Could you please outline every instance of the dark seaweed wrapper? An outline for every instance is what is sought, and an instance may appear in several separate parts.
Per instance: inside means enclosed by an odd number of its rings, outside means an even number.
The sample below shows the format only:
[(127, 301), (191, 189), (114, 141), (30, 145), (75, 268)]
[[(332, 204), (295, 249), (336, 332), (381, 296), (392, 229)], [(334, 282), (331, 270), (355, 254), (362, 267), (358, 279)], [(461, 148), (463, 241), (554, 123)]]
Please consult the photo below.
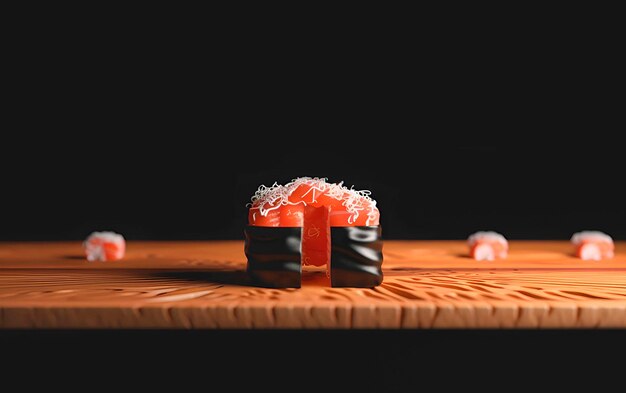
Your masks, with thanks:
[(271, 227), (247, 226), (245, 230), (245, 253), (248, 259), (247, 272), (253, 282), (261, 286), (281, 288), (297, 288), (301, 287), (302, 266), (301, 261), (301, 228), (291, 227)]
[[(245, 230), (245, 253), (248, 259), (247, 271), (254, 283), (261, 286), (280, 288), (301, 288), (302, 265), (301, 260), (301, 228), (291, 227), (262, 227), (248, 225)], [(336, 287), (361, 287), (370, 288), (381, 284), (383, 279), (382, 266), (383, 256), (382, 251), (381, 226), (361, 226), (359, 227), (331, 227), (331, 261), (330, 266), (331, 286)]]
[(331, 227), (331, 286), (336, 287), (374, 287), (381, 284), (383, 279), (382, 266), (383, 258), (382, 249), (381, 226), (362, 226), (360, 227)]

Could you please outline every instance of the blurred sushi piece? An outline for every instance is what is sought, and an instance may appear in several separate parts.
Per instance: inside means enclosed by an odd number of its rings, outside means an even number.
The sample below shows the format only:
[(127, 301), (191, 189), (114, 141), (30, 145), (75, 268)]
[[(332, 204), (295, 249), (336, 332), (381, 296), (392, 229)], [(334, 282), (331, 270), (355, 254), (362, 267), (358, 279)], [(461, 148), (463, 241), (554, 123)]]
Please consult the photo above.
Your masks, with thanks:
[(598, 261), (604, 259), (609, 259), (614, 257), (614, 246), (613, 239), (608, 235), (599, 231), (582, 231), (573, 234), (571, 241), (575, 248), (575, 255), (579, 258), (585, 260), (593, 260)]
[(94, 232), (89, 235), (83, 243), (85, 254), (88, 261), (115, 261), (123, 258), (125, 254), (125, 240), (122, 235), (108, 231), (101, 232)]
[(503, 259), (507, 257), (508, 253), (508, 243), (505, 237), (497, 232), (489, 231), (479, 231), (469, 236), (467, 241), (470, 249), (470, 256), (476, 260), (481, 261), (485, 260), (492, 261), (496, 259)]

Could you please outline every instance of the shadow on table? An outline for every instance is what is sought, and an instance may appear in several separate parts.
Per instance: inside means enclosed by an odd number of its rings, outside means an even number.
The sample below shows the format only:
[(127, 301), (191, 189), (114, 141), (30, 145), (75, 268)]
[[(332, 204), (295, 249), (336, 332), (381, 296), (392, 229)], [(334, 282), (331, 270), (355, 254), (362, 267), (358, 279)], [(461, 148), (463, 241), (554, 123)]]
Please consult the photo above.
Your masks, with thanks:
[(245, 286), (256, 286), (254, 284), (246, 272), (241, 270), (233, 270), (231, 271), (210, 271), (164, 272), (152, 273), (151, 275), (160, 279), (182, 280), (205, 283), (215, 283), (228, 285)]
[[(261, 288), (270, 288), (274, 289), (283, 287), (277, 286), (265, 285), (251, 278), (247, 272), (242, 270), (221, 270), (219, 271), (189, 271), (183, 272), (179, 271), (173, 272), (158, 272), (150, 273), (151, 276), (162, 280), (182, 280), (199, 283), (215, 283), (227, 285), (246, 286)], [(328, 280), (324, 272), (311, 271), (313, 272), (303, 272), (302, 277), (302, 284), (308, 286), (318, 286), (329, 287)]]

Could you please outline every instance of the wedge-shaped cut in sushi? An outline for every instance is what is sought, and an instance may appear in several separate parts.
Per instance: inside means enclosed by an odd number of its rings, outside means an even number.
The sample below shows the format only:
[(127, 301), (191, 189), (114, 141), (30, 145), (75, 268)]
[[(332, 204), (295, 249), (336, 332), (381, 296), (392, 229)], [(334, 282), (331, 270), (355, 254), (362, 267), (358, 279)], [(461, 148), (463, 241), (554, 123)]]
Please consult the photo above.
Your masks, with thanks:
[(470, 251), (470, 256), (476, 260), (481, 261), (485, 260), (492, 261), (496, 259), (503, 259), (507, 257), (508, 253), (508, 243), (505, 237), (497, 232), (489, 231), (480, 231), (473, 234), (468, 237), (468, 244)]
[(585, 260), (593, 260), (598, 261), (604, 259), (609, 259), (614, 257), (614, 246), (613, 239), (608, 235), (599, 231), (582, 231), (573, 234), (571, 241), (575, 248), (575, 255), (579, 258)]
[(90, 261), (115, 261), (123, 258), (125, 254), (125, 240), (122, 235), (112, 232), (103, 231), (105, 232), (94, 232), (88, 236), (86, 240), (83, 242), (83, 246), (87, 260)]

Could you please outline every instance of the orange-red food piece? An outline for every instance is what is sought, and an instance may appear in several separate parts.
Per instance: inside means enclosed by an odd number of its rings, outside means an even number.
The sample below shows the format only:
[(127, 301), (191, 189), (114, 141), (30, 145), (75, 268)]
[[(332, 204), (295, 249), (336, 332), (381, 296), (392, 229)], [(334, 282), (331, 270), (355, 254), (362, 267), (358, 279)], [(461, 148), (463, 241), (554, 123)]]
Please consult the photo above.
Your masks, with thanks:
[(87, 260), (92, 261), (114, 261), (124, 258), (126, 246), (124, 238), (120, 235), (113, 232), (94, 232), (84, 241), (83, 246)]
[(593, 260), (598, 261), (604, 259), (609, 259), (614, 257), (614, 244), (612, 238), (606, 234), (598, 231), (581, 231), (572, 236), (571, 240), (575, 248), (575, 255), (579, 258), (585, 260)]
[(481, 261), (486, 260), (491, 261), (497, 259), (502, 259), (508, 257), (508, 243), (502, 235), (492, 231), (481, 231), (473, 234), (468, 238), (468, 244), (470, 248), (470, 255), (473, 259)]

